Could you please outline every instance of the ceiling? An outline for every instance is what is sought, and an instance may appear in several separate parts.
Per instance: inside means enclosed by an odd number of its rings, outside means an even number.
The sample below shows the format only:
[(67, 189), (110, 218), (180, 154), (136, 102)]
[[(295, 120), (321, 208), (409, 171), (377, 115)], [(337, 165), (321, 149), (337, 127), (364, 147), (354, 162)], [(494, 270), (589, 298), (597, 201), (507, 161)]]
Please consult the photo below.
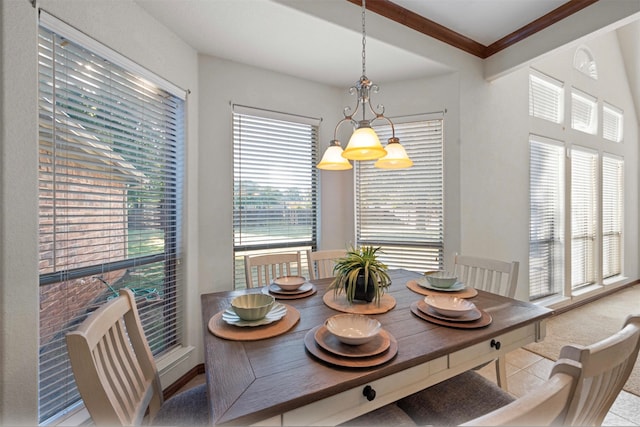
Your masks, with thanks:
[[(142, 8), (200, 53), (259, 67), (338, 87), (350, 86), (360, 77), (362, 66), (361, 6), (357, 0), (133, 0)], [(401, 34), (409, 28), (450, 44), (467, 53), (481, 58), (489, 56), (527, 36), (526, 29), (535, 32), (543, 28), (555, 14), (560, 20), (597, 0), (433, 0), (371, 0), (367, 3), (366, 24), (366, 61), (367, 73), (376, 83), (437, 75), (451, 71), (447, 66), (428, 55), (417, 54), (398, 43), (389, 43), (375, 36), (376, 25), (384, 24), (393, 33)]]

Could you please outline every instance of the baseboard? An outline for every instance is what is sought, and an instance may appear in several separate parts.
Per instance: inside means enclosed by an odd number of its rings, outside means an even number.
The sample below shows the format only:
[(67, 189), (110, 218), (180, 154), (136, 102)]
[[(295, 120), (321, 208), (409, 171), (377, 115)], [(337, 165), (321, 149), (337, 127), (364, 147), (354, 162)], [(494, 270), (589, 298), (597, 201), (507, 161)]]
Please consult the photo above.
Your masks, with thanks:
[(169, 399), (170, 397), (174, 395), (183, 387), (190, 381), (197, 376), (205, 373), (205, 367), (202, 363), (195, 366), (176, 381), (165, 389), (163, 391), (163, 396), (165, 400)]
[(554, 310), (554, 315), (558, 315), (568, 311), (579, 307), (599, 299), (613, 294), (617, 292), (640, 283), (640, 279), (635, 280), (622, 286), (617, 287), (614, 289), (610, 289), (597, 294), (591, 297), (586, 298), (576, 302), (560, 308)]

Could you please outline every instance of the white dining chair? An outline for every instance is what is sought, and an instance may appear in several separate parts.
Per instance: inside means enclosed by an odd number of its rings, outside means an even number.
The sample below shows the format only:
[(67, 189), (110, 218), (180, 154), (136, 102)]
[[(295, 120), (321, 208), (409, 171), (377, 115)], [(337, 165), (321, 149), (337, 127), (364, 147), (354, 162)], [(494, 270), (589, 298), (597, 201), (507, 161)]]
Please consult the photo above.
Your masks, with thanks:
[(345, 249), (331, 249), (329, 250), (321, 250), (315, 251), (307, 250), (307, 255), (308, 267), (310, 279), (320, 279), (334, 276), (333, 271), (336, 259), (341, 258), (346, 256), (347, 252)]
[[(600, 426), (629, 377), (638, 357), (640, 345), (640, 314), (628, 317), (620, 331), (590, 346), (566, 345), (561, 349), (559, 359), (555, 363), (548, 381), (539, 388), (517, 400), (490, 381), (473, 371), (468, 371), (398, 401), (397, 405), (419, 425), (458, 425), (464, 423), (471, 425), (547, 425)], [(557, 375), (561, 373), (573, 377), (574, 385), (569, 385), (569, 379)]]
[(68, 333), (66, 337), (68, 353), (78, 390), (95, 425), (141, 425), (148, 410), (147, 421), (153, 425), (208, 425), (209, 419), (207, 390), (205, 384), (196, 386), (165, 401), (156, 365), (142, 328), (133, 293), (127, 289), (121, 289), (118, 297), (110, 300), (87, 317), (76, 330)]
[[(509, 262), (472, 256), (467, 256), (456, 254), (454, 260), (454, 271), (459, 281), (471, 287), (511, 298), (515, 296), (517, 285), (519, 262), (515, 261)], [(500, 356), (494, 360), (496, 373), (496, 383), (505, 390), (507, 390), (506, 362), (504, 356)]]
[(244, 258), (246, 287), (249, 288), (256, 286), (260, 287), (268, 285), (277, 277), (295, 275), (302, 276), (302, 270), (301, 253), (298, 251), (296, 252), (267, 254), (261, 255), (246, 255)]

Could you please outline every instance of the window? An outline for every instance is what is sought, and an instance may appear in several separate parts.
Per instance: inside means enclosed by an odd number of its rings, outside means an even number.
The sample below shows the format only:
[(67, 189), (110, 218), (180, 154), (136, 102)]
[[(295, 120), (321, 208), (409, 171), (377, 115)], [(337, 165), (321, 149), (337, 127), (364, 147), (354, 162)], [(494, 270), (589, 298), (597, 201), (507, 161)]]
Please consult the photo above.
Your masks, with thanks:
[(564, 279), (564, 146), (559, 142), (532, 135), (530, 139), (530, 239), (529, 260), (530, 294), (532, 300), (560, 292), (563, 287)]
[(623, 138), (623, 114), (621, 110), (605, 102), (603, 105), (603, 112), (602, 135), (604, 139), (614, 142), (621, 142)]
[[(233, 218), (235, 273), (235, 288), (246, 287), (244, 268), (244, 255), (274, 252), (289, 252), (316, 248), (317, 236), (317, 144), (318, 120), (269, 112), (235, 105), (233, 114), (234, 136), (234, 191)], [(306, 253), (303, 251), (303, 267), (306, 267)]]
[[(69, 409), (80, 402), (66, 352), (65, 333), (76, 328), (88, 314), (116, 294), (119, 288), (129, 288), (135, 293), (144, 329), (153, 354), (158, 356), (181, 344), (182, 312), (180, 263), (182, 242), (181, 226), (184, 126), (184, 92), (179, 96), (159, 87), (148, 80), (74, 42), (66, 33), (80, 34), (60, 23), (64, 36), (42, 26), (39, 32), (39, 234), (40, 296), (39, 421), (43, 422)], [(130, 62), (100, 45), (123, 65)]]
[[(443, 119), (416, 122), (396, 123), (395, 132), (414, 163), (413, 167), (406, 169), (388, 170), (378, 169), (373, 166), (374, 162), (357, 162), (356, 177), (357, 245), (381, 246), (380, 259), (392, 268), (403, 268), (419, 271), (443, 268), (443, 223)], [(381, 140), (387, 140), (391, 135), (390, 126), (380, 126), (375, 128)]]
[(597, 130), (597, 99), (572, 87), (571, 98), (572, 103), (571, 116), (571, 125), (573, 129), (592, 134), (596, 134)]
[(604, 279), (613, 277), (622, 273), (622, 229), (624, 206), (623, 200), (624, 162), (622, 159), (615, 156), (606, 154), (602, 158), (602, 226), (603, 252), (602, 256), (603, 270), (602, 275)]
[(573, 289), (596, 282), (595, 260), (596, 248), (597, 214), (597, 197), (596, 193), (597, 187), (597, 164), (598, 158), (597, 153), (584, 149), (573, 148), (571, 152), (571, 259), (572, 266), (571, 273), (572, 278), (571, 283)]
[(539, 72), (531, 70), (529, 77), (529, 115), (538, 118), (550, 121), (554, 123), (562, 123), (564, 114), (563, 103), (563, 98), (564, 94), (563, 83)]

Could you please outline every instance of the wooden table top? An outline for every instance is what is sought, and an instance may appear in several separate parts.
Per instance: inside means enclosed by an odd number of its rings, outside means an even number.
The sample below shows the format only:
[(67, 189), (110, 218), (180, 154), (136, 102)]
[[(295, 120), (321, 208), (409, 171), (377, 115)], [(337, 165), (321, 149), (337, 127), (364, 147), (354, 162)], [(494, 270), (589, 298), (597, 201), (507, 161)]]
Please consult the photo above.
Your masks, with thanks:
[[(373, 315), (398, 342), (398, 353), (394, 359), (378, 367), (359, 369), (336, 367), (317, 360), (306, 351), (304, 341), (305, 334), (338, 312), (323, 303), (322, 297), (326, 292), (331, 279), (314, 280), (319, 292), (305, 299), (283, 301), (300, 311), (300, 320), (288, 333), (272, 338), (255, 341), (233, 341), (215, 337), (207, 328), (208, 320), (217, 313), (229, 307), (232, 298), (248, 291), (244, 290), (205, 294), (201, 295), (204, 330), (205, 365), (213, 424), (246, 425), (266, 419), (377, 379), (434, 359), (550, 316), (552, 311), (543, 307), (481, 291), (471, 301), (491, 315), (493, 320), (489, 326), (478, 329), (455, 329), (426, 322), (410, 312), (410, 304), (424, 297), (406, 288), (406, 282), (421, 275), (405, 270), (389, 270), (392, 283), (387, 292), (396, 299), (396, 307), (387, 313)], [(261, 292), (259, 287), (249, 292)]]

